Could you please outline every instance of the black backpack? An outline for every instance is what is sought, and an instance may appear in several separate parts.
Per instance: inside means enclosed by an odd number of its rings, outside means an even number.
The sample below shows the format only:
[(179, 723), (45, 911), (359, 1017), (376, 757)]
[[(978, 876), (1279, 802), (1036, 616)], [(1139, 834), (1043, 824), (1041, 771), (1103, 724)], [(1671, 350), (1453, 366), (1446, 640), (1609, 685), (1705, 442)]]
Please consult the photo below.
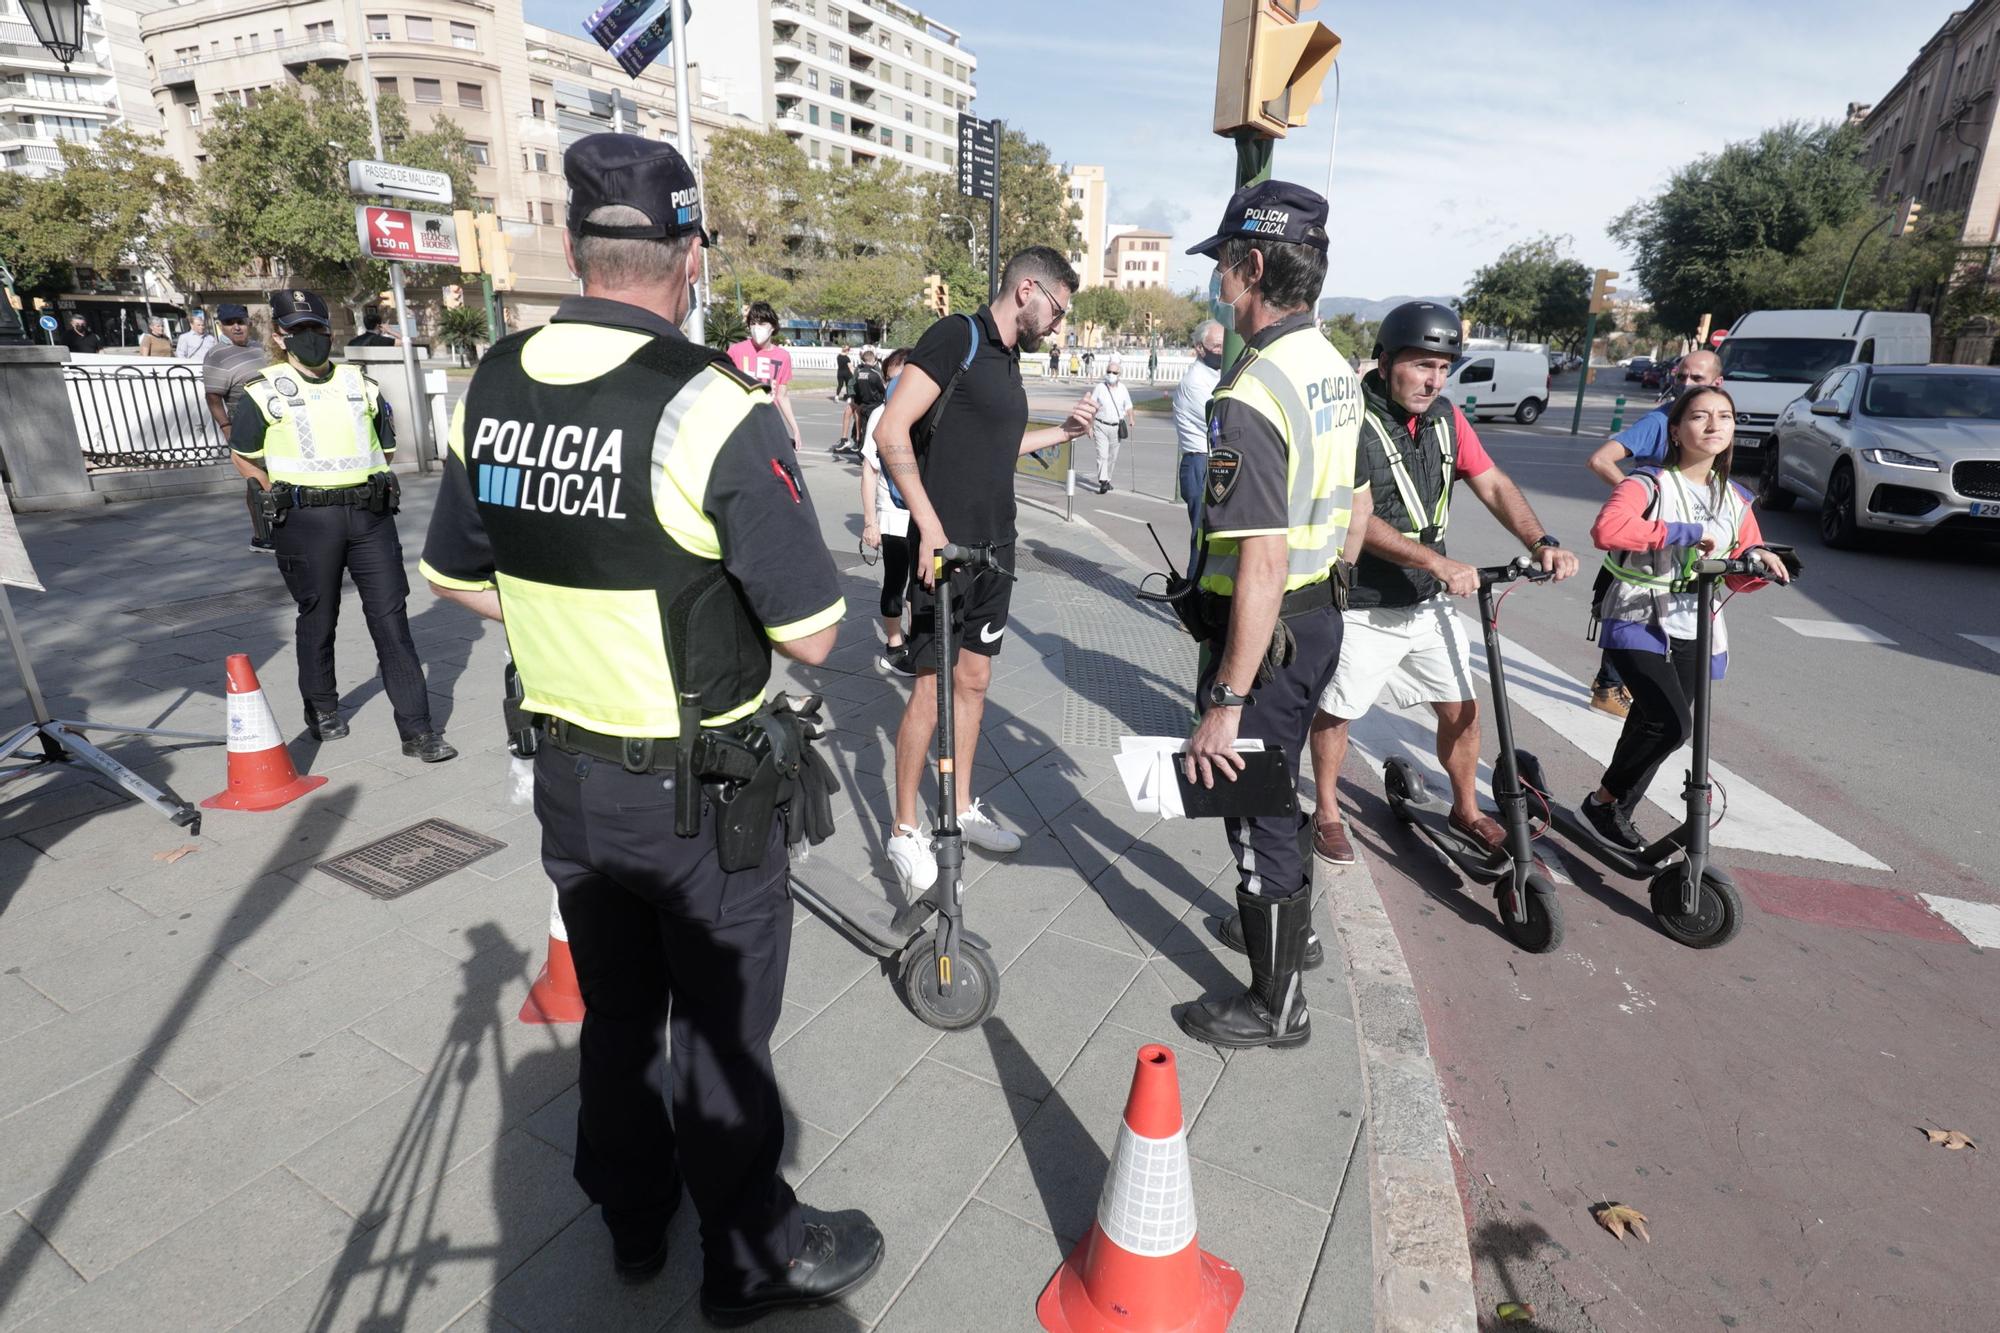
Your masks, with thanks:
[(879, 368), (864, 362), (855, 369), (851, 391), (852, 397), (858, 406), (871, 408), (885, 402), (887, 395), (886, 384)]

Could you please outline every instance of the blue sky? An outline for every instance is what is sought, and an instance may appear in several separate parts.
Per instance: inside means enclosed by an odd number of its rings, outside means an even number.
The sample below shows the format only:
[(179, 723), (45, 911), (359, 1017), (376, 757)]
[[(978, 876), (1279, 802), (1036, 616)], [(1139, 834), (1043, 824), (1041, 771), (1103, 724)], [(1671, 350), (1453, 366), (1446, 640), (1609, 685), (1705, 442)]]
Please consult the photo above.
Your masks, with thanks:
[[(1762, 0), (1754, 6), (1529, 2), (1419, 5), (1402, 0), (1354, 0), (1309, 11), (1343, 36), (1340, 135), (1333, 177), (1329, 295), (1451, 294), (1510, 241), (1546, 231), (1575, 237), (1577, 256), (1593, 266), (1628, 266), (1603, 229), (1624, 207), (1658, 190), (1679, 164), (1787, 119), (1825, 120), (1885, 94), (1954, 6), (1935, 0)], [(1003, 119), (1046, 143), (1059, 160), (1103, 164), (1109, 181), (1111, 219), (1173, 231), (1180, 250), (1211, 233), (1230, 192), (1234, 149), (1210, 132), (1220, 0), (932, 0), (925, 10), (961, 33), (978, 62), (978, 114)], [(1330, 97), (1276, 149), (1276, 174), (1325, 190), (1333, 116)], [(592, 7), (584, 0), (525, 0), (529, 20), (572, 29)], [(1173, 275), (1177, 288), (1205, 284), (1210, 265), (1182, 256)], [(698, 55), (701, 5), (736, 0), (696, 0), (691, 46)]]

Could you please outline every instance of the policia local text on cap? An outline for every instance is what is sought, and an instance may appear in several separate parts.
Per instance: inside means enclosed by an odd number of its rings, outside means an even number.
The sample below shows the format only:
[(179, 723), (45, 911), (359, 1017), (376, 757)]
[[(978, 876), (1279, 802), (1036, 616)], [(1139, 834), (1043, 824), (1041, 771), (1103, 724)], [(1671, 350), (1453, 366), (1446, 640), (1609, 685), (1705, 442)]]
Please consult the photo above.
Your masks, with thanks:
[[(763, 702), (772, 651), (815, 665), (831, 652), (845, 604), (785, 427), (765, 388), (680, 332), (706, 239), (696, 178), (673, 147), (623, 134), (583, 137), (564, 154), (570, 194), (566, 250), (584, 293), (564, 300), (548, 326), (500, 339), (483, 360), (449, 427), (449, 452), (421, 568), (441, 595), (503, 622), (533, 728), (536, 809), (587, 1012), (582, 1037), (576, 1178), (611, 1230), (616, 1270), (629, 1281), (649, 1278), (665, 1264), (667, 1226), (684, 1184), (701, 1220), (704, 1314), (722, 1324), (829, 1299), (863, 1282), (881, 1258), (882, 1236), (863, 1215), (802, 1208), (779, 1173), (785, 1129), (768, 1043), (782, 1004), (791, 926), (786, 841), (826, 835), (832, 774), (809, 747), (811, 717)], [(671, 1111), (654, 1076), (669, 1021)]]

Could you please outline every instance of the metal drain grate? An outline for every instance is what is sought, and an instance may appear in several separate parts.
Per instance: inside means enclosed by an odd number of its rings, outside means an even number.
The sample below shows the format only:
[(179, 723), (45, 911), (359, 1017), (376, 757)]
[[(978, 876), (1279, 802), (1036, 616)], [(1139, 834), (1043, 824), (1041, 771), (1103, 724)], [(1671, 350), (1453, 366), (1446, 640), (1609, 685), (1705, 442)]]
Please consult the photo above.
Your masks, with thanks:
[(178, 627), (241, 612), (267, 611), (292, 602), (285, 587), (269, 585), (145, 607), (127, 609), (120, 613), (166, 627)]
[(1112, 749), (1123, 735), (1185, 735), (1193, 725), (1194, 644), (1166, 612), (1135, 600), (1129, 582), (1117, 571), (1081, 555), (1044, 545), (1022, 552), (1023, 574), (1040, 565), (1048, 577), (1037, 586), (1048, 594), (1057, 613), (1058, 631), (1065, 641), (1064, 664), (1066, 685), (1060, 741), (1063, 745)]
[(506, 847), (506, 843), (438, 819), (430, 819), (318, 864), (317, 869), (378, 899), (395, 899), (446, 876)]

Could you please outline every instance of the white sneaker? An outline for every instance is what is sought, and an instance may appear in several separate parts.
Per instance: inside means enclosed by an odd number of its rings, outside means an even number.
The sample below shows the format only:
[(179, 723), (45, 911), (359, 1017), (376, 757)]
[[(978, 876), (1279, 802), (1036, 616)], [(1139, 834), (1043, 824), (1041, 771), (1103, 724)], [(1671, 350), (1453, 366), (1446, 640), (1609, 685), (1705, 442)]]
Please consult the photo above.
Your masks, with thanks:
[(973, 800), (958, 820), (965, 841), (978, 848), (996, 854), (1012, 853), (1022, 846), (1022, 838), (998, 824), (984, 811), (981, 801)]
[(938, 866), (927, 835), (907, 824), (898, 824), (887, 844), (888, 856), (905, 892), (914, 895), (927, 891), (937, 879)]

